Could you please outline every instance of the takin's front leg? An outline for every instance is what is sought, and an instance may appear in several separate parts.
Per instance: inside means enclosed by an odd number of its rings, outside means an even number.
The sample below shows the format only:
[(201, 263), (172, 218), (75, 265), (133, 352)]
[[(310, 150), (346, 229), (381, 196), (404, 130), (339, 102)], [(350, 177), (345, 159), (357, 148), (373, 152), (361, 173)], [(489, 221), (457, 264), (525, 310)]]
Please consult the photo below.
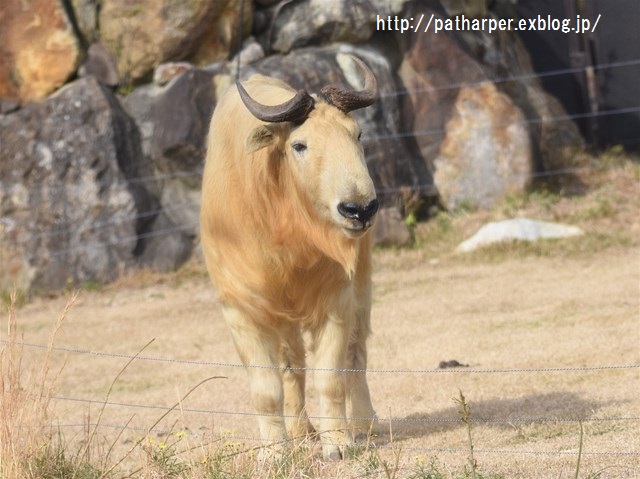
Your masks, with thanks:
[(304, 437), (316, 434), (315, 430), (308, 418), (305, 405), (305, 382), (306, 372), (305, 351), (303, 338), (298, 324), (290, 323), (283, 334), (285, 340), (282, 349), (281, 365), (283, 369), (284, 401), (284, 413), (287, 430), (291, 437)]
[(261, 438), (265, 445), (275, 443), (281, 444), (287, 438), (283, 414), (283, 384), (278, 362), (279, 357), (280, 339), (278, 331), (266, 327), (262, 327), (246, 317), (236, 309), (227, 307), (223, 311), (224, 317), (230, 329), (237, 350), (249, 376), (252, 406), (258, 414), (258, 420)]
[(338, 460), (344, 458), (346, 448), (354, 442), (346, 421), (346, 389), (344, 367), (350, 327), (342, 318), (329, 315), (324, 325), (319, 330), (314, 332), (314, 343), (313, 347), (315, 355), (315, 381), (320, 403), (320, 412), (319, 431), (323, 454), (324, 459)]
[(347, 361), (346, 368), (354, 370), (353, 372), (347, 372), (346, 378), (347, 390), (347, 400), (349, 407), (350, 424), (355, 434), (368, 434), (373, 431), (377, 420), (376, 414), (373, 408), (366, 377), (367, 361), (367, 338), (370, 332), (370, 309), (367, 305), (356, 314), (356, 324), (351, 336), (347, 353)]

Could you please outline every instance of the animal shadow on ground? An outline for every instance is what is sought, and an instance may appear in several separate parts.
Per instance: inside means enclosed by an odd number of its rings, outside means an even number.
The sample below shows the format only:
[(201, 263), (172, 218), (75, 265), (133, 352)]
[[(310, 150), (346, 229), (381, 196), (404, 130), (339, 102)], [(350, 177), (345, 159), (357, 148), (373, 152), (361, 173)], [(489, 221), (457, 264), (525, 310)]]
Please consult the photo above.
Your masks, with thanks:
[[(516, 425), (561, 421), (576, 421), (590, 419), (605, 403), (592, 400), (587, 400), (572, 392), (553, 392), (542, 394), (534, 394), (516, 398), (498, 398), (475, 402), (467, 397), (467, 403), (470, 407), (472, 424), (501, 429), (512, 429)], [(461, 407), (452, 400), (452, 406), (432, 413), (414, 413), (401, 418), (392, 418), (391, 425), (388, 419), (380, 418), (375, 444), (382, 445), (394, 440), (416, 438), (464, 427), (459, 414)]]

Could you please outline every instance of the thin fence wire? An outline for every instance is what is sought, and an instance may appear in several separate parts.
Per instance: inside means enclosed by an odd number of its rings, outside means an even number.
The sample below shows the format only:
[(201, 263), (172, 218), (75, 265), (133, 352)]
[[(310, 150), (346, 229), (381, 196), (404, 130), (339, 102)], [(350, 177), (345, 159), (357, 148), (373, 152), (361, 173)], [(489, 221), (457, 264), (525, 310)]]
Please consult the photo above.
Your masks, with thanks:
[(640, 59), (632, 59), (628, 60), (596, 64), (592, 66), (575, 67), (551, 70), (508, 76), (496, 77), (478, 81), (449, 83), (445, 85), (403, 89), (390, 92), (385, 92), (381, 93), (381, 97), (403, 95), (413, 93), (430, 93), (458, 89), (465, 86), (470, 87), (479, 86), (490, 83), (503, 83), (534, 80), (538, 78), (548, 78), (556, 76), (571, 75), (578, 73), (583, 73), (592, 70), (596, 71), (636, 66), (640, 65)]
[[(505, 418), (490, 418), (476, 417), (471, 421), (475, 424), (496, 424), (500, 425), (558, 423), (588, 423), (611, 422), (640, 422), (640, 417), (557, 417), (553, 418), (547, 417), (514, 417)], [(389, 418), (379, 417), (357, 417), (350, 419), (358, 421), (377, 421), (382, 424), (406, 423), (427, 424), (461, 424), (460, 418), (442, 417), (393, 417)], [(173, 406), (129, 403), (60, 396), (54, 396), (50, 398), (57, 401), (90, 404), (97, 404), (103, 406), (121, 407), (131, 409), (157, 410), (165, 412), (173, 410)], [(219, 410), (182, 407), (178, 411), (182, 413), (189, 413), (224, 416), (237, 416), (262, 417), (270, 415), (249, 411)], [(330, 417), (309, 415), (308, 418), (312, 420), (335, 419)], [(294, 419), (298, 416), (271, 414), (275, 416)]]
[[(148, 218), (152, 218), (164, 212), (174, 213), (192, 209), (197, 205), (192, 202), (185, 203), (170, 204), (157, 208), (130, 215), (117, 216), (117, 218), (96, 222), (89, 225), (84, 225), (85, 219), (71, 220), (58, 222), (52, 230), (35, 233), (28, 236), (28, 241), (32, 241), (36, 239), (49, 239), (63, 236), (78, 230), (80, 223), (87, 227), (82, 231), (96, 231), (129, 222)], [(0, 242), (8, 240), (1, 238)]]
[[(586, 372), (633, 369), (640, 369), (640, 364), (601, 365), (595, 366), (540, 368), (503, 368), (481, 369), (462, 367), (457, 368), (429, 369), (370, 369), (295, 367), (283, 367), (268, 365), (247, 365), (217, 361), (186, 360), (174, 358), (135, 355), (122, 353), (117, 353), (76, 348), (53, 346), (50, 350), (54, 352), (70, 353), (130, 360), (180, 364), (184, 365), (214, 367), (235, 368), (268, 369), (294, 371), (325, 372), (329, 371), (349, 373), (386, 374), (512, 374), (539, 373), (553, 373)], [(27, 348), (45, 350), (49, 349), (49, 345), (24, 342), (17, 342), (17, 346)], [(0, 340), (0, 344), (9, 344), (9, 340)]]
[[(507, 128), (513, 125), (528, 125), (568, 121), (589, 118), (606, 117), (619, 114), (626, 114), (640, 112), (640, 106), (635, 106), (589, 113), (570, 114), (538, 118), (526, 118), (492, 125), (493, 128)], [(363, 138), (362, 142), (391, 139), (442, 135), (446, 132), (446, 128), (435, 128), (433, 129), (402, 132), (385, 135), (380, 135), (373, 137)]]
[(199, 226), (198, 221), (160, 229), (144, 233), (120, 237), (116, 240), (110, 241), (102, 241), (86, 242), (53, 251), (48, 255), (51, 257), (58, 257), (66, 255), (71, 252), (75, 252), (79, 250), (83, 250), (102, 249), (109, 246), (115, 246), (129, 243), (133, 245), (140, 240), (156, 237), (164, 236), (173, 233), (189, 233)]

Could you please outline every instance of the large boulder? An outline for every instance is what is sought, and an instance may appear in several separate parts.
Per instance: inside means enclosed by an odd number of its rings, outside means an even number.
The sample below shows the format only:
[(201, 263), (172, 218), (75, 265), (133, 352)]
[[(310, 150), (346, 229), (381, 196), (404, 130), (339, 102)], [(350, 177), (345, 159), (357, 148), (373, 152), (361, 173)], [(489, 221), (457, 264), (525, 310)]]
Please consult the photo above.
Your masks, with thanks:
[(499, 90), (507, 95), (510, 99), (523, 113), (525, 117), (524, 121), (530, 135), (534, 166), (537, 173), (550, 172), (570, 168), (576, 151), (584, 147), (584, 141), (577, 125), (569, 116), (559, 101), (544, 90), (541, 80), (535, 73), (531, 58), (520, 38), (512, 32), (503, 32), (467, 34), (461, 37), (465, 45), (472, 53), (474, 57), (480, 59), (480, 64), (488, 82), (494, 83)]
[(43, 98), (64, 84), (75, 71), (81, 59), (82, 53), (71, 24), (66, 14), (62, 0), (34, 0), (27, 2), (19, 0), (3, 0), (0, 5), (0, 98), (18, 99), (22, 103)]
[[(99, 16), (100, 33), (103, 43), (116, 55), (121, 78), (126, 82), (134, 82), (150, 74), (154, 67), (165, 61), (189, 59), (198, 64), (204, 64), (227, 58), (232, 50), (240, 44), (238, 37), (240, 16), (244, 21), (243, 30), (249, 30), (252, 13), (252, 2), (239, 0), (198, 0), (186, 2), (178, 0), (141, 0), (137, 2), (126, 0), (102, 0)], [(241, 4), (246, 10), (240, 15)]]
[[(192, 69), (179, 76), (167, 86), (154, 104), (154, 126), (151, 144), (151, 160), (157, 173), (162, 180), (162, 188), (160, 195), (166, 224), (171, 225), (177, 229), (171, 254), (175, 259), (175, 267), (188, 259), (199, 231), (200, 191), (209, 123), (215, 103), (214, 73), (197, 69)], [(171, 265), (160, 264), (168, 255), (168, 245), (162, 243), (164, 254), (156, 255), (151, 264), (157, 269), (172, 269)]]
[(414, 195), (430, 191), (433, 181), (424, 163), (400, 129), (400, 113), (395, 95), (397, 88), (389, 61), (374, 47), (354, 47), (343, 45), (334, 45), (327, 47), (313, 47), (294, 51), (286, 55), (268, 57), (251, 65), (242, 71), (242, 77), (246, 78), (256, 72), (282, 79), (296, 89), (304, 88), (310, 92), (318, 92), (322, 87), (331, 83), (342, 84), (349, 88), (362, 89), (362, 78), (351, 56), (356, 55), (367, 63), (377, 77), (381, 99), (371, 106), (353, 113), (363, 132), (362, 140), (369, 169), (383, 204), (406, 206), (406, 200)]
[(77, 282), (113, 280), (117, 275), (138, 264), (138, 258), (145, 250), (145, 236), (157, 213), (158, 203), (145, 186), (152, 172), (144, 164), (137, 128), (130, 117), (125, 114), (113, 94), (99, 84), (95, 78), (88, 77), (70, 84), (46, 101), (32, 103), (15, 113), (0, 117), (0, 252), (3, 266), (0, 270), (0, 288), (18, 287), (23, 290), (59, 290)]
[(465, 86), (460, 88), (453, 110), (452, 116), (445, 126), (446, 135), (440, 147), (440, 154), (435, 160), (435, 182), (439, 190), (441, 201), (447, 209), (452, 210), (469, 202), (479, 208), (490, 208), (510, 193), (522, 192), (530, 181), (532, 170), (529, 135), (521, 112), (506, 95), (497, 91), (494, 85), (489, 82), (475, 86)]
[(198, 171), (202, 169), (206, 145), (205, 142), (214, 105), (215, 91), (212, 72), (196, 69), (191, 69), (178, 77), (168, 85), (158, 97), (154, 105), (154, 129), (151, 147), (151, 156), (156, 167), (161, 173), (169, 173), (193, 171)]
[[(465, 204), (491, 208), (508, 192), (521, 191), (531, 183), (532, 174), (566, 167), (572, 151), (582, 146), (582, 139), (576, 126), (569, 120), (557, 101), (545, 93), (534, 74), (528, 54), (514, 32), (444, 32), (435, 33), (431, 30), (417, 35), (405, 35), (397, 39), (404, 54), (398, 72), (399, 82), (405, 91), (400, 98), (404, 128), (413, 135), (425, 164), (435, 177), (435, 185), (445, 206), (450, 208)], [(425, 3), (414, 3), (404, 15), (411, 17), (447, 14), (430, 8)]]
[(411, 35), (411, 39), (405, 47), (405, 52), (398, 71), (401, 90), (398, 98), (402, 108), (402, 122), (406, 131), (413, 134), (421, 155), (430, 171), (434, 170), (433, 163), (438, 154), (446, 132), (444, 128), (456, 101), (458, 90), (461, 85), (478, 82), (486, 79), (477, 63), (461, 45), (455, 35), (449, 32), (432, 33), (428, 32), (417, 35)]
[(199, 228), (200, 189), (209, 123), (216, 98), (214, 79), (215, 71), (189, 68), (164, 86), (149, 85), (138, 88), (121, 100), (125, 108), (135, 120), (142, 134), (142, 150), (156, 178), (150, 187), (162, 204), (162, 211), (151, 226), (146, 248), (141, 258), (142, 263), (157, 270), (168, 271), (176, 268), (190, 257)]

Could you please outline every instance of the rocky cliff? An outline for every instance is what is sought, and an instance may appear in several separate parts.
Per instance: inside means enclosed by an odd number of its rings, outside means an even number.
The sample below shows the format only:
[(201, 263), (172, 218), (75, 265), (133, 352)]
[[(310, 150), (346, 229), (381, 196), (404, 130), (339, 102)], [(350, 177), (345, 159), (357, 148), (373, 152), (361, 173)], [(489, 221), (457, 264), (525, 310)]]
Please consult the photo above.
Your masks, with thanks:
[[(326, 83), (339, 82), (358, 87), (359, 78), (348, 55), (355, 54), (367, 62), (378, 77), (381, 99), (375, 106), (355, 113), (364, 130), (363, 142), (369, 167), (384, 205), (397, 211), (387, 218), (401, 218), (404, 211), (426, 203), (452, 209), (466, 203), (489, 208), (508, 193), (528, 188), (534, 174), (564, 167), (564, 152), (583, 143), (573, 122), (556, 120), (565, 115), (558, 102), (544, 91), (533, 73), (527, 51), (512, 32), (403, 32), (390, 28), (389, 18), (449, 18), (452, 2), (395, 0), (192, 0), (62, 0), (38, 1), (4, 0), (0, 6), (0, 281), (0, 289), (59, 289), (86, 281), (109, 281), (125, 270), (145, 266), (167, 271), (176, 268), (191, 256), (198, 233), (199, 187), (209, 118), (219, 96), (238, 76), (243, 79), (256, 72), (281, 78), (295, 87), (316, 91)], [(482, 9), (477, 15), (494, 16), (505, 13)], [(383, 231), (382, 238), (408, 236)]]

